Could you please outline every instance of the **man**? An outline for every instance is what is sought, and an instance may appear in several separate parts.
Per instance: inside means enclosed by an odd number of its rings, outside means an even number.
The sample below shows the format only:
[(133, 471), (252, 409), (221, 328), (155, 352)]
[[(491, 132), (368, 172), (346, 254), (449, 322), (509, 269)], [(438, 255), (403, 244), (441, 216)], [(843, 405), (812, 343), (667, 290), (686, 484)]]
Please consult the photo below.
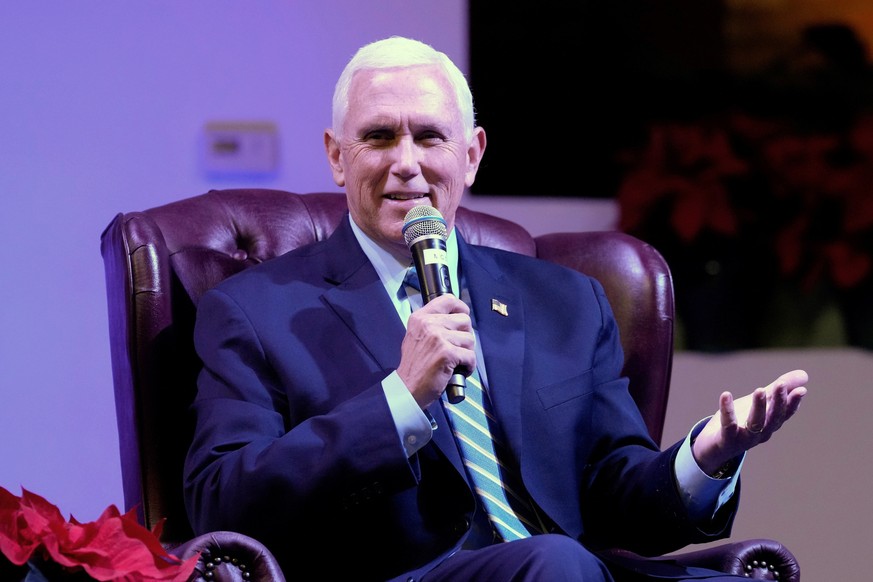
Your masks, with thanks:
[[(612, 580), (611, 569), (593, 552), (614, 545), (651, 555), (728, 535), (736, 506), (738, 473), (745, 451), (768, 439), (796, 410), (806, 390), (807, 373), (796, 369), (735, 402), (729, 392), (722, 393), (716, 414), (662, 453), (651, 440), (620, 374), (623, 361), (615, 320), (599, 283), (574, 271), (521, 255), (468, 245), (452, 226), (463, 193), (473, 182), (486, 146), (485, 131), (475, 125), (472, 99), (464, 77), (445, 55), (420, 42), (394, 37), (363, 47), (343, 70), (334, 95), (332, 128), (325, 132), (326, 153), (336, 183), (346, 191), (350, 215), (328, 240), (294, 251), (231, 278), (205, 294), (199, 303), (195, 342), (204, 364), (194, 408), (198, 423), (186, 466), (185, 495), (195, 530), (234, 529), (266, 542), (292, 579), (296, 571), (318, 571), (321, 578), (367, 580)], [(448, 260), (458, 296), (444, 294), (422, 305), (421, 297), (403, 282), (412, 258), (401, 231), (408, 211), (416, 205), (431, 205), (444, 216), (448, 231)], [(468, 370), (493, 421), (484, 423), (506, 480), (518, 478), (500, 504), (507, 516), (491, 518), (494, 496), (480, 484), (463, 436), (453, 434), (466, 420), (442, 395), (456, 367)], [(491, 297), (502, 297), (510, 308), (505, 316), (487, 308)], [(669, 577), (702, 576), (677, 569)], [(527, 145), (532, 128), (524, 128), (519, 139)], [(574, 303), (573, 315), (559, 307)]]

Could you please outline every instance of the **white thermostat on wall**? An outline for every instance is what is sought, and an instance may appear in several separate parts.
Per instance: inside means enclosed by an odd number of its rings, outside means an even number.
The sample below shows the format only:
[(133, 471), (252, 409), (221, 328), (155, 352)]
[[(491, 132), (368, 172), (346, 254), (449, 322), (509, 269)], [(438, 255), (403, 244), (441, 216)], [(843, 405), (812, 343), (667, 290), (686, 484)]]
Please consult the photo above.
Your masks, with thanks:
[(276, 124), (272, 122), (256, 121), (213, 121), (205, 123), (203, 131), (201, 156), (204, 170), (208, 175), (219, 177), (248, 176), (268, 176), (276, 174), (278, 167), (279, 150)]

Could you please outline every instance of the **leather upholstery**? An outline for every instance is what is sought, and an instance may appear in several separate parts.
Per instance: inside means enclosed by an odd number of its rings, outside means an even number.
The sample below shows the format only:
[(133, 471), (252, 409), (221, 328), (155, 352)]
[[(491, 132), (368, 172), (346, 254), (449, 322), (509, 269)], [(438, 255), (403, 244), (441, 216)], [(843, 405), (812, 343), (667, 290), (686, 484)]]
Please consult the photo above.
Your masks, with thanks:
[(185, 560), (199, 553), (199, 558), (192, 576), (188, 581), (229, 582), (238, 582), (255, 581), (284, 582), (285, 578), (272, 554), (258, 542), (249, 537), (235, 532), (219, 531), (198, 536), (173, 549), (174, 554)]
[[(186, 410), (194, 395), (199, 364), (193, 349), (192, 334), (196, 305), (203, 292), (231, 274), (305, 244), (328, 237), (347, 210), (344, 193), (299, 194), (267, 189), (217, 190), (143, 211), (117, 214), (100, 237), (105, 266), (112, 360), (126, 509), (136, 506), (143, 524), (150, 528), (165, 517), (163, 544), (181, 553), (207, 548), (211, 555), (222, 555), (227, 547), (240, 548), (243, 539), (251, 552), (268, 562), (254, 580), (279, 580), (268, 551), (249, 538), (230, 532), (218, 532), (194, 539), (183, 505), (181, 486), (182, 465), (193, 427)], [(468, 242), (505, 249), (558, 262), (596, 277), (603, 285), (618, 319), (633, 394), (655, 441), (661, 441), (672, 367), (674, 310), (672, 280), (666, 263), (656, 249), (620, 231), (561, 233), (533, 237), (517, 223), (461, 207), (455, 223)], [(785, 581), (800, 580), (796, 561), (789, 551), (773, 540), (752, 540), (687, 554), (687, 559), (745, 576), (755, 560), (775, 567), (762, 575)]]

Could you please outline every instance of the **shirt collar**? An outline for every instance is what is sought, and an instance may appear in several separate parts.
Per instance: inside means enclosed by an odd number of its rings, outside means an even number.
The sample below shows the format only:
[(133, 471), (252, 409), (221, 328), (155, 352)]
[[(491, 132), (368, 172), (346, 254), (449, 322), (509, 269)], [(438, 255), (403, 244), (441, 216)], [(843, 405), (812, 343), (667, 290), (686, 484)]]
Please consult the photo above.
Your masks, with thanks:
[[(403, 282), (406, 272), (411, 265), (411, 259), (398, 257), (381, 246), (361, 230), (349, 213), (349, 219), (353, 232), (361, 247), (375, 269), (390, 296), (394, 296)], [(459, 286), (458, 267), (458, 245), (454, 227), (449, 234), (446, 241), (448, 262), (450, 270), (450, 275), (456, 286)], [(452, 289), (457, 296), (459, 288)]]

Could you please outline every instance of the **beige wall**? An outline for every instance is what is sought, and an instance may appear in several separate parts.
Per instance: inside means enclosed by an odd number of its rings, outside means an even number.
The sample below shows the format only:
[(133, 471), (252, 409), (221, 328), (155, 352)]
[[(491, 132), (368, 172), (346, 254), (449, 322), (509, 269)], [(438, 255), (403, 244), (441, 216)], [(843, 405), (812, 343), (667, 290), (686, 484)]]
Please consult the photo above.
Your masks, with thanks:
[(809, 392), (797, 416), (782, 428), (770, 441), (750, 451), (744, 468), (741, 504), (731, 539), (772, 538), (784, 543), (798, 558), (805, 582), (865, 582), (873, 578), (865, 569), (871, 542), (870, 521), (873, 511), (873, 498), (869, 490), (873, 475), (869, 461), (873, 445), (870, 417), (873, 402), (873, 353), (845, 348), (831, 349), (804, 349), (739, 352), (725, 355), (705, 355), (681, 351), (676, 356), (664, 438), (665, 445), (679, 439), (706, 411), (714, 411), (720, 391), (728, 388), (742, 394), (774, 379), (784, 371), (801, 368), (810, 373)]

